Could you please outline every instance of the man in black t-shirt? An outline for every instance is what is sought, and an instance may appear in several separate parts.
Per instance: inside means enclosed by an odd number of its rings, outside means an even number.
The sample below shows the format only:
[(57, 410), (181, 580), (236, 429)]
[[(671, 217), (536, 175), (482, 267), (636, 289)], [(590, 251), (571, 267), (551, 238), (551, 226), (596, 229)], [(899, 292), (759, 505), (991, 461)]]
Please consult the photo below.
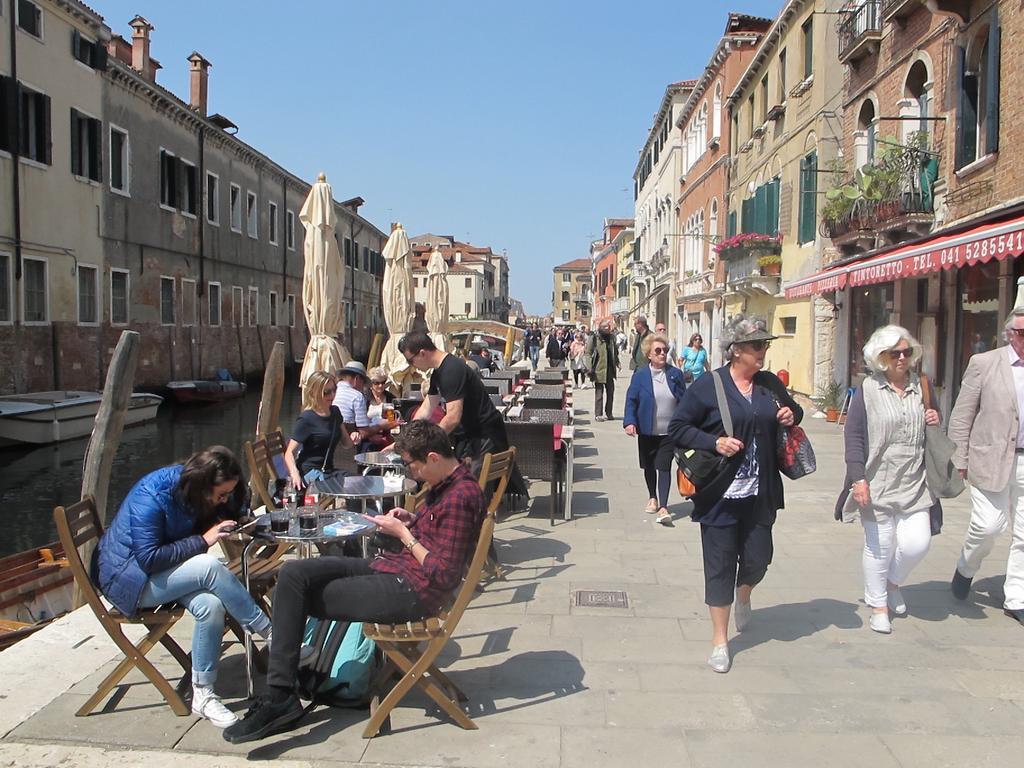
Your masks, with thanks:
[(409, 364), (422, 371), (433, 370), (428, 392), (413, 418), (428, 419), (443, 398), (446, 412), (439, 425), (450, 435), (461, 425), (461, 440), (471, 444), (466, 446), (456, 445), (456, 452), (461, 457), (474, 454), (481, 448), (480, 455), (490, 450), (503, 451), (509, 447), (503, 420), (485, 391), (480, 377), (458, 358), (438, 349), (426, 333), (415, 331), (404, 336), (398, 345)]

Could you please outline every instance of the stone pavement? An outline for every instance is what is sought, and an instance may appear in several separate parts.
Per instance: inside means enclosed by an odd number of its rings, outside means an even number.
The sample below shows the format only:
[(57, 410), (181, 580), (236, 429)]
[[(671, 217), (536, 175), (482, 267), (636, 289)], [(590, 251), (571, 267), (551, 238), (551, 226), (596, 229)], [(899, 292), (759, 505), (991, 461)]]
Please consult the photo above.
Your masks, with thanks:
[[(548, 526), (546, 495), (534, 499), (532, 513), (513, 515), (497, 528), (500, 557), (510, 567), (507, 581), (491, 584), (471, 604), (448, 651), (448, 670), (467, 694), (479, 731), (465, 731), (439, 719), (425, 698), (408, 699), (393, 717), (393, 733), (366, 742), (360, 737), (362, 712), (319, 709), (295, 732), (252, 745), (230, 746), (208, 722), (174, 716), (137, 676), (97, 715), (75, 719), (73, 713), (113, 661), (112, 647), (92, 619), (79, 612), (0, 656), (0, 765), (241, 765), (245, 759), (276, 759), (283, 765), (560, 766), (710, 766), (744, 764), (799, 766), (1009, 766), (1024, 752), (1023, 629), (1001, 614), (1001, 589), (1008, 539), (1003, 538), (977, 578), (973, 600), (960, 604), (947, 589), (968, 515), (964, 497), (946, 505), (946, 528), (904, 590), (911, 616), (895, 620), (893, 635), (881, 636), (867, 630), (860, 571), (861, 528), (833, 522), (831, 510), (843, 478), (841, 430), (817, 420), (805, 420), (820, 462), (817, 474), (787, 485), (788, 504), (775, 528), (775, 562), (754, 596), (753, 623), (731, 642), (734, 670), (719, 676), (705, 667), (711, 627), (703, 601), (699, 530), (685, 518), (688, 506), (676, 498), (674, 528), (658, 526), (643, 511), (646, 495), (633, 441), (622, 434), (621, 420), (591, 424), (592, 390), (576, 394), (578, 417), (573, 521)], [(573, 605), (576, 590), (625, 590), (628, 608), (584, 608)], [(220, 683), (228, 696), (242, 696), (242, 661), (236, 648), (224, 660)], [(615, 411), (619, 415), (628, 377), (621, 377)], [(187, 627), (174, 633), (187, 642)]]

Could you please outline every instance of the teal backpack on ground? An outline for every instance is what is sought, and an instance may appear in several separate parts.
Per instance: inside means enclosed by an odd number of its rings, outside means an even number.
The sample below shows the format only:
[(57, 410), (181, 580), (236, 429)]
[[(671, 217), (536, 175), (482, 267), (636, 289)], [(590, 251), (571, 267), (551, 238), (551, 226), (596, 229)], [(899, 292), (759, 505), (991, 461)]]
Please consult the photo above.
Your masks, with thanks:
[(303, 641), (314, 649), (314, 654), (300, 665), (298, 673), (298, 691), (300, 696), (316, 704), (344, 707), (359, 707), (367, 705), (371, 695), (370, 686), (377, 667), (376, 643), (364, 636), (361, 622), (321, 620), (310, 617), (307, 622)]

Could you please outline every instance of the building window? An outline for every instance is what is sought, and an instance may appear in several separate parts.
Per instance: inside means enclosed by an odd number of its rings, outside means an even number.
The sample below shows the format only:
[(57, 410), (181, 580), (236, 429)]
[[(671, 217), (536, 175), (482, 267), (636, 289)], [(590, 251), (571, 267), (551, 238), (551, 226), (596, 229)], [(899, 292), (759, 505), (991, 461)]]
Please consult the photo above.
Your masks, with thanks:
[(11, 255), (6, 253), (0, 253), (0, 323), (5, 324), (9, 324), (13, 321), (12, 314), (12, 308), (13, 302), (11, 288), (12, 288), (11, 269)]
[(781, 317), (782, 334), (791, 336), (796, 334), (797, 330), (797, 317)]
[(775, 236), (778, 232), (779, 208), (779, 194), (780, 182), (778, 177), (756, 188), (754, 195), (742, 202), (742, 224), (743, 232), (765, 234)]
[(813, 17), (811, 17), (801, 27), (803, 55), (803, 78), (806, 79), (811, 76), (813, 69)]
[(472, 304), (470, 303), (465, 303), (464, 306), (464, 312), (467, 317), (470, 317), (472, 313)]
[(40, 258), (25, 256), (23, 260), (23, 273), (22, 277), (23, 289), (23, 318), (25, 323), (48, 323), (47, 261)]
[(178, 170), (175, 155), (164, 149), (160, 149), (160, 206), (169, 209), (174, 209), (176, 204), (177, 174)]
[(247, 232), (248, 236), (254, 239), (258, 238), (258, 216), (257, 197), (255, 193), (247, 191), (246, 196), (246, 210)]
[(747, 100), (747, 120), (748, 126), (747, 137), (752, 138), (755, 125), (755, 98), (754, 93), (751, 93)]
[(722, 85), (719, 81), (715, 87), (712, 110), (712, 138), (718, 138), (721, 136), (722, 106)]
[(168, 277), (162, 276), (160, 287), (161, 315), (161, 323), (164, 325), (175, 325), (175, 281), (173, 277)]
[(205, 202), (206, 212), (206, 219), (211, 225), (219, 226), (219, 178), (217, 174), (208, 171), (206, 174), (206, 198)]
[(294, 212), (289, 209), (286, 213), (286, 245), (289, 250), (295, 250), (295, 223)]
[(239, 327), (243, 325), (244, 294), (242, 287), (236, 286), (232, 286), (232, 326)]
[(465, 281), (465, 288), (471, 288), (472, 286), (472, 278), (468, 277), (466, 277), (464, 283)]
[(916, 125), (911, 121), (904, 121), (902, 126), (904, 143), (914, 143), (914, 133), (919, 133), (923, 136), (929, 136), (931, 128), (929, 118), (931, 111), (931, 97), (928, 86), (931, 80), (925, 61), (918, 60), (912, 66), (908, 74), (904, 90), (904, 95), (909, 102), (909, 115), (900, 114), (903, 116), (917, 116), (919, 120)]
[(271, 291), (269, 293), (269, 322), (270, 326), (275, 327), (278, 325), (277, 319), (278, 301), (277, 292)]
[(568, 272), (562, 272), (562, 284), (571, 284), (571, 274)]
[(562, 310), (562, 320), (565, 321), (569, 321), (570, 319), (570, 314), (569, 310), (565, 309), (566, 310)]
[(106, 68), (107, 58), (107, 52), (104, 46), (85, 37), (77, 29), (72, 32), (72, 57), (91, 69), (102, 70)]
[(191, 279), (182, 279), (182, 326), (195, 326), (197, 319), (197, 288), (196, 281)]
[(239, 186), (232, 183), (230, 186), (230, 197), (229, 201), (230, 207), (230, 227), (233, 232), (241, 233), (242, 220), (241, 197), (241, 190)]
[(127, 270), (112, 268), (110, 279), (110, 321), (112, 325), (126, 325), (129, 321), (129, 290), (130, 276)]
[(41, 40), (43, 39), (43, 19), (41, 9), (34, 3), (27, 0), (17, 0), (17, 22), (20, 29), (33, 36)]
[(570, 293), (567, 291), (562, 291), (561, 296), (561, 302), (566, 303), (570, 301)]
[(857, 123), (857, 131), (854, 138), (855, 146), (855, 165), (858, 170), (866, 165), (873, 164), (876, 156), (876, 116), (874, 102), (870, 99), (866, 99), (862, 104), (858, 114)]
[(181, 212), (191, 216), (196, 216), (198, 211), (197, 191), (198, 187), (198, 178), (196, 165), (188, 161), (180, 160), (180, 177), (181, 187), (179, 191), (178, 198)]
[(287, 294), (288, 327), (293, 328), (295, 327), (296, 319), (296, 315), (295, 294)]
[(16, 89), (12, 93), (20, 93), (21, 121), (19, 141), (21, 155), (26, 158), (47, 165), (51, 164), (51, 102), (50, 97), (17, 84), (8, 78), (7, 89)]
[(101, 122), (73, 108), (70, 110), (71, 122), (71, 171), (74, 176), (92, 181), (99, 182), (100, 178), (101, 134)]
[(253, 328), (259, 324), (259, 288), (250, 286), (248, 297), (248, 325)]
[(998, 151), (999, 139), (999, 97), (1001, 32), (996, 11), (993, 9), (991, 23), (976, 36), (968, 48), (957, 48), (959, 75), (959, 101), (956, 128), (956, 165), (957, 169)]
[(78, 324), (96, 324), (98, 320), (98, 304), (97, 300), (98, 290), (98, 267), (91, 265), (79, 264), (77, 269), (78, 281), (77, 291), (78, 299)]
[(221, 286), (219, 282), (208, 282), (207, 294), (208, 296), (208, 322), (209, 326), (214, 327), (220, 326), (221, 322)]
[(816, 151), (813, 151), (800, 160), (800, 186), (798, 234), (799, 242), (804, 243), (813, 242), (816, 238), (817, 213), (816, 209), (817, 199), (817, 158)]
[(766, 73), (761, 81), (760, 88), (760, 98), (761, 102), (760, 107), (760, 122), (763, 123), (767, 121), (767, 114), (769, 107), (769, 87), (768, 76)]
[(268, 231), (269, 241), (271, 245), (278, 245), (278, 208), (277, 204), (273, 202), (269, 202), (268, 211)]
[(112, 191), (125, 195), (130, 195), (130, 168), (129, 137), (127, 132), (111, 125), (109, 130), (110, 164), (110, 186)]

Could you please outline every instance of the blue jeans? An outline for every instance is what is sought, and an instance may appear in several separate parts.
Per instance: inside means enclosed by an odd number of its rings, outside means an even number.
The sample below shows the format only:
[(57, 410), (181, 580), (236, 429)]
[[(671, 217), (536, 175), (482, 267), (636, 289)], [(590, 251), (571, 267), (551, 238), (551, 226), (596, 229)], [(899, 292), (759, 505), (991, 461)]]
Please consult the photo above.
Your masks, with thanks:
[(199, 554), (180, 564), (150, 577), (143, 590), (140, 600), (140, 607), (151, 607), (174, 602), (181, 604), (192, 614), (195, 620), (192, 644), (193, 684), (212, 687), (216, 679), (226, 612), (251, 631), (262, 632), (269, 628), (270, 620), (256, 604), (243, 585), (220, 560), (209, 554)]
[(530, 362), (533, 370), (537, 370), (539, 359), (539, 347), (530, 347), (528, 350)]

